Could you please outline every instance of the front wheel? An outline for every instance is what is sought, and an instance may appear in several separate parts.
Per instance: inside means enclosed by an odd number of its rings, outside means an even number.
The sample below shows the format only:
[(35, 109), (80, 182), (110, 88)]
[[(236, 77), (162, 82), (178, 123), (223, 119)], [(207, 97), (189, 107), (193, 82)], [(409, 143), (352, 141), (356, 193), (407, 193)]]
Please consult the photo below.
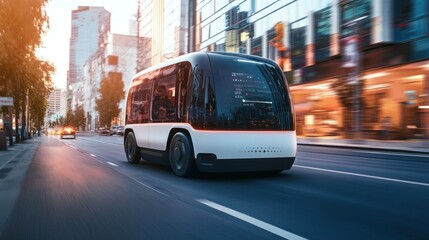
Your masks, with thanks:
[(195, 172), (193, 147), (191, 142), (188, 136), (183, 133), (177, 132), (173, 137), (170, 143), (169, 152), (169, 159), (171, 167), (174, 173), (178, 176), (182, 177), (186, 177), (190, 176)]
[(133, 132), (131, 132), (127, 134), (125, 141), (124, 147), (126, 156), (129, 163), (138, 164), (141, 159), (141, 153), (139, 147), (137, 146), (135, 138)]

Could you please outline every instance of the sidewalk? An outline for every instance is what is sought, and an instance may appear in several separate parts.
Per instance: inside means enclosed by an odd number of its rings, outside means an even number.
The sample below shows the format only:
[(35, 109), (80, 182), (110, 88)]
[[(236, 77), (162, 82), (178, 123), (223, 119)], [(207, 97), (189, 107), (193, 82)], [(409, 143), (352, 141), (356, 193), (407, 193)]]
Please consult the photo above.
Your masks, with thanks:
[(356, 148), (372, 150), (402, 151), (407, 152), (421, 153), (425, 153), (429, 154), (429, 140), (425, 139), (397, 140), (380, 140), (364, 139), (360, 140), (348, 139), (343, 139), (332, 137), (297, 137), (298, 145), (325, 146), (339, 147), (346, 148)]
[(5, 151), (0, 151), (0, 172), (1, 174), (1, 169), (5, 167), (8, 163), (14, 160), (24, 157), (33, 156), (33, 153), (30, 151), (35, 151), (36, 149), (35, 145), (36, 146), (42, 137), (34, 137), (30, 139), (26, 139), (23, 143), (14, 143), (13, 146), (9, 146), (9, 143), (7, 143), (7, 150)]

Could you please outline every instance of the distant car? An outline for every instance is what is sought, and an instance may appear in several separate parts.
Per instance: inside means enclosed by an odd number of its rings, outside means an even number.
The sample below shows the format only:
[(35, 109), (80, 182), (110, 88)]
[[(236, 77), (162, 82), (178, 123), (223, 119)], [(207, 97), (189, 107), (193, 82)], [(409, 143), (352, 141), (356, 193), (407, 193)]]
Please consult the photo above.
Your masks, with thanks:
[(116, 134), (120, 136), (123, 136), (124, 134), (124, 126), (119, 126), (117, 129)]
[(54, 135), (55, 133), (55, 129), (51, 128), (47, 128), (49, 129), (45, 130), (46, 135)]
[(110, 135), (118, 135), (123, 136), (124, 128), (123, 126), (113, 126), (110, 131)]
[(60, 138), (62, 139), (66, 136), (72, 137), (74, 140), (76, 137), (76, 132), (74, 128), (69, 126), (65, 127), (63, 127), (60, 132)]
[(100, 135), (110, 135), (110, 130), (106, 128), (100, 128), (98, 131)]
[(112, 135), (116, 135), (117, 133), (117, 129), (118, 131), (119, 126), (112, 126), (110, 130), (110, 133), (108, 134)]

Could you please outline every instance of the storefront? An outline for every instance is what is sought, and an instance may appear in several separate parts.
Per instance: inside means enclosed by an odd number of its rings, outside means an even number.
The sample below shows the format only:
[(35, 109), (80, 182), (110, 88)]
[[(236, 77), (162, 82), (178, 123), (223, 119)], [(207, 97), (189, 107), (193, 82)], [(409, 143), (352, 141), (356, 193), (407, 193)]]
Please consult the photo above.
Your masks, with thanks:
[(396, 139), (423, 138), (425, 129), (424, 118), (427, 93), (425, 89), (429, 68), (429, 60), (371, 71), (362, 72), (360, 78), (362, 82), (362, 101), (360, 111), (360, 122), (356, 123), (353, 101), (350, 109), (345, 108), (340, 101), (339, 92), (333, 88), (333, 83), (340, 78), (327, 79), (320, 81), (290, 86), (294, 103), (297, 122), (297, 135), (302, 136), (314, 137), (319, 136), (328, 136), (347, 137), (347, 131), (353, 132), (355, 124), (360, 124), (361, 137), (379, 139)]

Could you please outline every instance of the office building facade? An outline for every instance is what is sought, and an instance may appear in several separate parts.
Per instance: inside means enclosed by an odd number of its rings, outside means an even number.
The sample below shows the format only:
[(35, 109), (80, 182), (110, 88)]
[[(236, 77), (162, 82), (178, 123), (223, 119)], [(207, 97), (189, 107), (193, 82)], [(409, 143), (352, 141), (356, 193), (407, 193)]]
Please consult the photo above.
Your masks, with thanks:
[(47, 102), (48, 103), (46, 115), (45, 120), (45, 127), (49, 121), (55, 121), (60, 118), (66, 116), (66, 91), (62, 89), (54, 89), (50, 94), (48, 97)]
[(202, 0), (189, 2), (192, 7), (195, 3), (195, 16), (190, 18), (190, 32), (189, 37), (195, 51), (219, 51), (238, 52), (270, 58), (277, 62), (289, 80), (297, 118), (297, 135), (302, 136), (321, 136), (383, 138), (409, 138), (429, 135), (428, 97), (429, 45), (429, 2), (422, 0), (319, 0), (274, 0), (266, 1), (244, 0)]
[(167, 0), (157, 1), (154, 0), (150, 1), (139, 1), (140, 6), (138, 8), (140, 12), (137, 16), (138, 28), (137, 36), (141, 36), (141, 42), (138, 47), (139, 65), (138, 70), (142, 70), (147, 67), (160, 63), (170, 58), (173, 58), (190, 52), (189, 28), (190, 22), (190, 16), (194, 13), (190, 13), (190, 1), (186, 0)]
[[(88, 59), (89, 59), (97, 53), (104, 56), (109, 32), (110, 32), (110, 22), (111, 14), (102, 7), (79, 6), (78, 9), (72, 11), (70, 47), (69, 62), (69, 68), (67, 82), (67, 87), (69, 90), (67, 101), (68, 109), (74, 110), (76, 105), (81, 104), (78, 101), (79, 96), (72, 96), (79, 88), (79, 83), (83, 82), (84, 65)], [(72, 99), (78, 99), (75, 101)]]

